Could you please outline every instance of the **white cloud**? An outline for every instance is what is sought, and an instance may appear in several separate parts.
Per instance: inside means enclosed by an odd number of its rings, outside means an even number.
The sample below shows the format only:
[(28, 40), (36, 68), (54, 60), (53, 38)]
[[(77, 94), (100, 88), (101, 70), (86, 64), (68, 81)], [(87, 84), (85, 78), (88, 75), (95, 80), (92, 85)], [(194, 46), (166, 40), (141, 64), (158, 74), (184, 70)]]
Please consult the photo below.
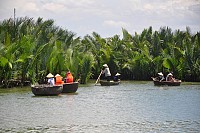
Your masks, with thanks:
[(156, 8), (152, 5), (148, 3), (149, 4), (145, 4), (144, 6), (144, 10), (152, 10)]
[(119, 27), (117, 28), (122, 27), (129, 27), (129, 24), (125, 22), (121, 21), (105, 20), (103, 23), (103, 25), (108, 26), (115, 27)]
[[(190, 26), (192, 31), (200, 31), (200, 0), (116, 0), (52, 0), (15, 0), (15, 2), (12, 0), (7, 0), (0, 3), (0, 20), (10, 18), (13, 14), (13, 9), (16, 8), (16, 13), (17, 17), (22, 17), (26, 16), (35, 18), (40, 17), (47, 19), (54, 19), (56, 23), (55, 24), (64, 28), (71, 30), (79, 35), (83, 36), (89, 34), (94, 31), (103, 35), (101, 36), (119, 34), (122, 27), (133, 33), (135, 32), (141, 31), (145, 28), (152, 26), (154, 31), (159, 29), (159, 27), (168, 26), (174, 29), (179, 28)], [(158, 29), (154, 29), (155, 26)]]
[(54, 3), (50, 2), (52, 3), (47, 3), (43, 5), (43, 8), (50, 11), (55, 12), (59, 11), (60, 12), (64, 10), (65, 9), (64, 5), (58, 3)]
[(39, 9), (36, 4), (37, 3), (29, 2), (24, 5), (24, 10), (29, 11), (39, 11)]

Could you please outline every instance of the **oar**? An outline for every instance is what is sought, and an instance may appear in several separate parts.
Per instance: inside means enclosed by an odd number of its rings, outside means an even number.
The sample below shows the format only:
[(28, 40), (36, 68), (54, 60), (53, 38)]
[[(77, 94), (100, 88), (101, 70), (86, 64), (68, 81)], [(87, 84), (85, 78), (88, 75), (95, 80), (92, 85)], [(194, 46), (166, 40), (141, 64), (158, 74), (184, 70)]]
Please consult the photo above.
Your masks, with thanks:
[(101, 75), (103, 71), (104, 70), (102, 70), (99, 75), (97, 80), (96, 81), (95, 86), (99, 80)]

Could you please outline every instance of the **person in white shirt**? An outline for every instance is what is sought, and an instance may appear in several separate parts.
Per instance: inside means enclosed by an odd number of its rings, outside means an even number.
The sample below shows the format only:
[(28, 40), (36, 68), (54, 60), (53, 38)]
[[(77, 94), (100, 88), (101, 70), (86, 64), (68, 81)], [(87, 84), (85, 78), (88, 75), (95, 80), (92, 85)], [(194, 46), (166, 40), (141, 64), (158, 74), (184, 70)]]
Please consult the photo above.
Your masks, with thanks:
[(110, 82), (111, 74), (109, 68), (107, 64), (105, 64), (103, 65), (102, 74), (105, 74), (105, 76), (108, 82), (109, 80)]
[(54, 75), (53, 76), (50, 72), (46, 77), (48, 78), (48, 82), (47, 80), (48, 84), (49, 84), (53, 86), (54, 84), (55, 86), (55, 82)]
[(158, 75), (157, 79), (160, 81), (164, 81), (165, 80), (164, 76), (162, 72), (159, 72)]

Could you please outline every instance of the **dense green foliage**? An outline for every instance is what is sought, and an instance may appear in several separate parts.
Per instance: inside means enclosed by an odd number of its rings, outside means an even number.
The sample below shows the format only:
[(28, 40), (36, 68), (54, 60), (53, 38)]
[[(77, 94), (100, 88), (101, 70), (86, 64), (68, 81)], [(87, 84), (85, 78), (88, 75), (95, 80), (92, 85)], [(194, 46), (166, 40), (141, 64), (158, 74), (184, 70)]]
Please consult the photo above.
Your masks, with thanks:
[(59, 27), (55, 26), (53, 20), (48, 20), (44, 21), (42, 18), (38, 18), (35, 22), (32, 18), (19, 18), (15, 21), (11, 19), (0, 22), (0, 81), (6, 81), (12, 79), (20, 79), (21, 81), (30, 80), (32, 83), (37, 82), (42, 83), (46, 75), (50, 72), (54, 74), (60, 73), (64, 78), (66, 73), (69, 69), (74, 76), (75, 79), (81, 78), (81, 83), (86, 83), (89, 78), (96, 78), (99, 74), (103, 64), (107, 63), (110, 68), (112, 75), (118, 72), (122, 74), (122, 79), (149, 80), (151, 76), (154, 76), (161, 71), (165, 74), (173, 70), (175, 77), (185, 81), (200, 81), (200, 31), (193, 35), (191, 34), (188, 26), (185, 31), (175, 30), (174, 32), (168, 27), (161, 27), (159, 31), (153, 31), (152, 27), (143, 30), (141, 34), (136, 33), (132, 36), (127, 30), (122, 29), (123, 36), (116, 35), (108, 38), (103, 38), (95, 32), (82, 38), (76, 36), (73, 32), (65, 30)]

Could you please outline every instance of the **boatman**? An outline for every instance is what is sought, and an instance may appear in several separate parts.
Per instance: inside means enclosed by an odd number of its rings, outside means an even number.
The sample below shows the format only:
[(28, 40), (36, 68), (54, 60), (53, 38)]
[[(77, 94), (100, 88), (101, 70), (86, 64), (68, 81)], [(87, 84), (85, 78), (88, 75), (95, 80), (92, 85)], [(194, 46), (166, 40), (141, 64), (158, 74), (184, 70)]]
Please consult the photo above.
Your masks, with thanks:
[(166, 78), (166, 81), (169, 81), (174, 82), (176, 80), (173, 78), (173, 74), (171, 73), (169, 73)]
[(105, 79), (106, 77), (107, 81), (110, 81), (111, 75), (109, 68), (107, 64), (105, 64), (103, 65), (102, 74), (105, 74)]

